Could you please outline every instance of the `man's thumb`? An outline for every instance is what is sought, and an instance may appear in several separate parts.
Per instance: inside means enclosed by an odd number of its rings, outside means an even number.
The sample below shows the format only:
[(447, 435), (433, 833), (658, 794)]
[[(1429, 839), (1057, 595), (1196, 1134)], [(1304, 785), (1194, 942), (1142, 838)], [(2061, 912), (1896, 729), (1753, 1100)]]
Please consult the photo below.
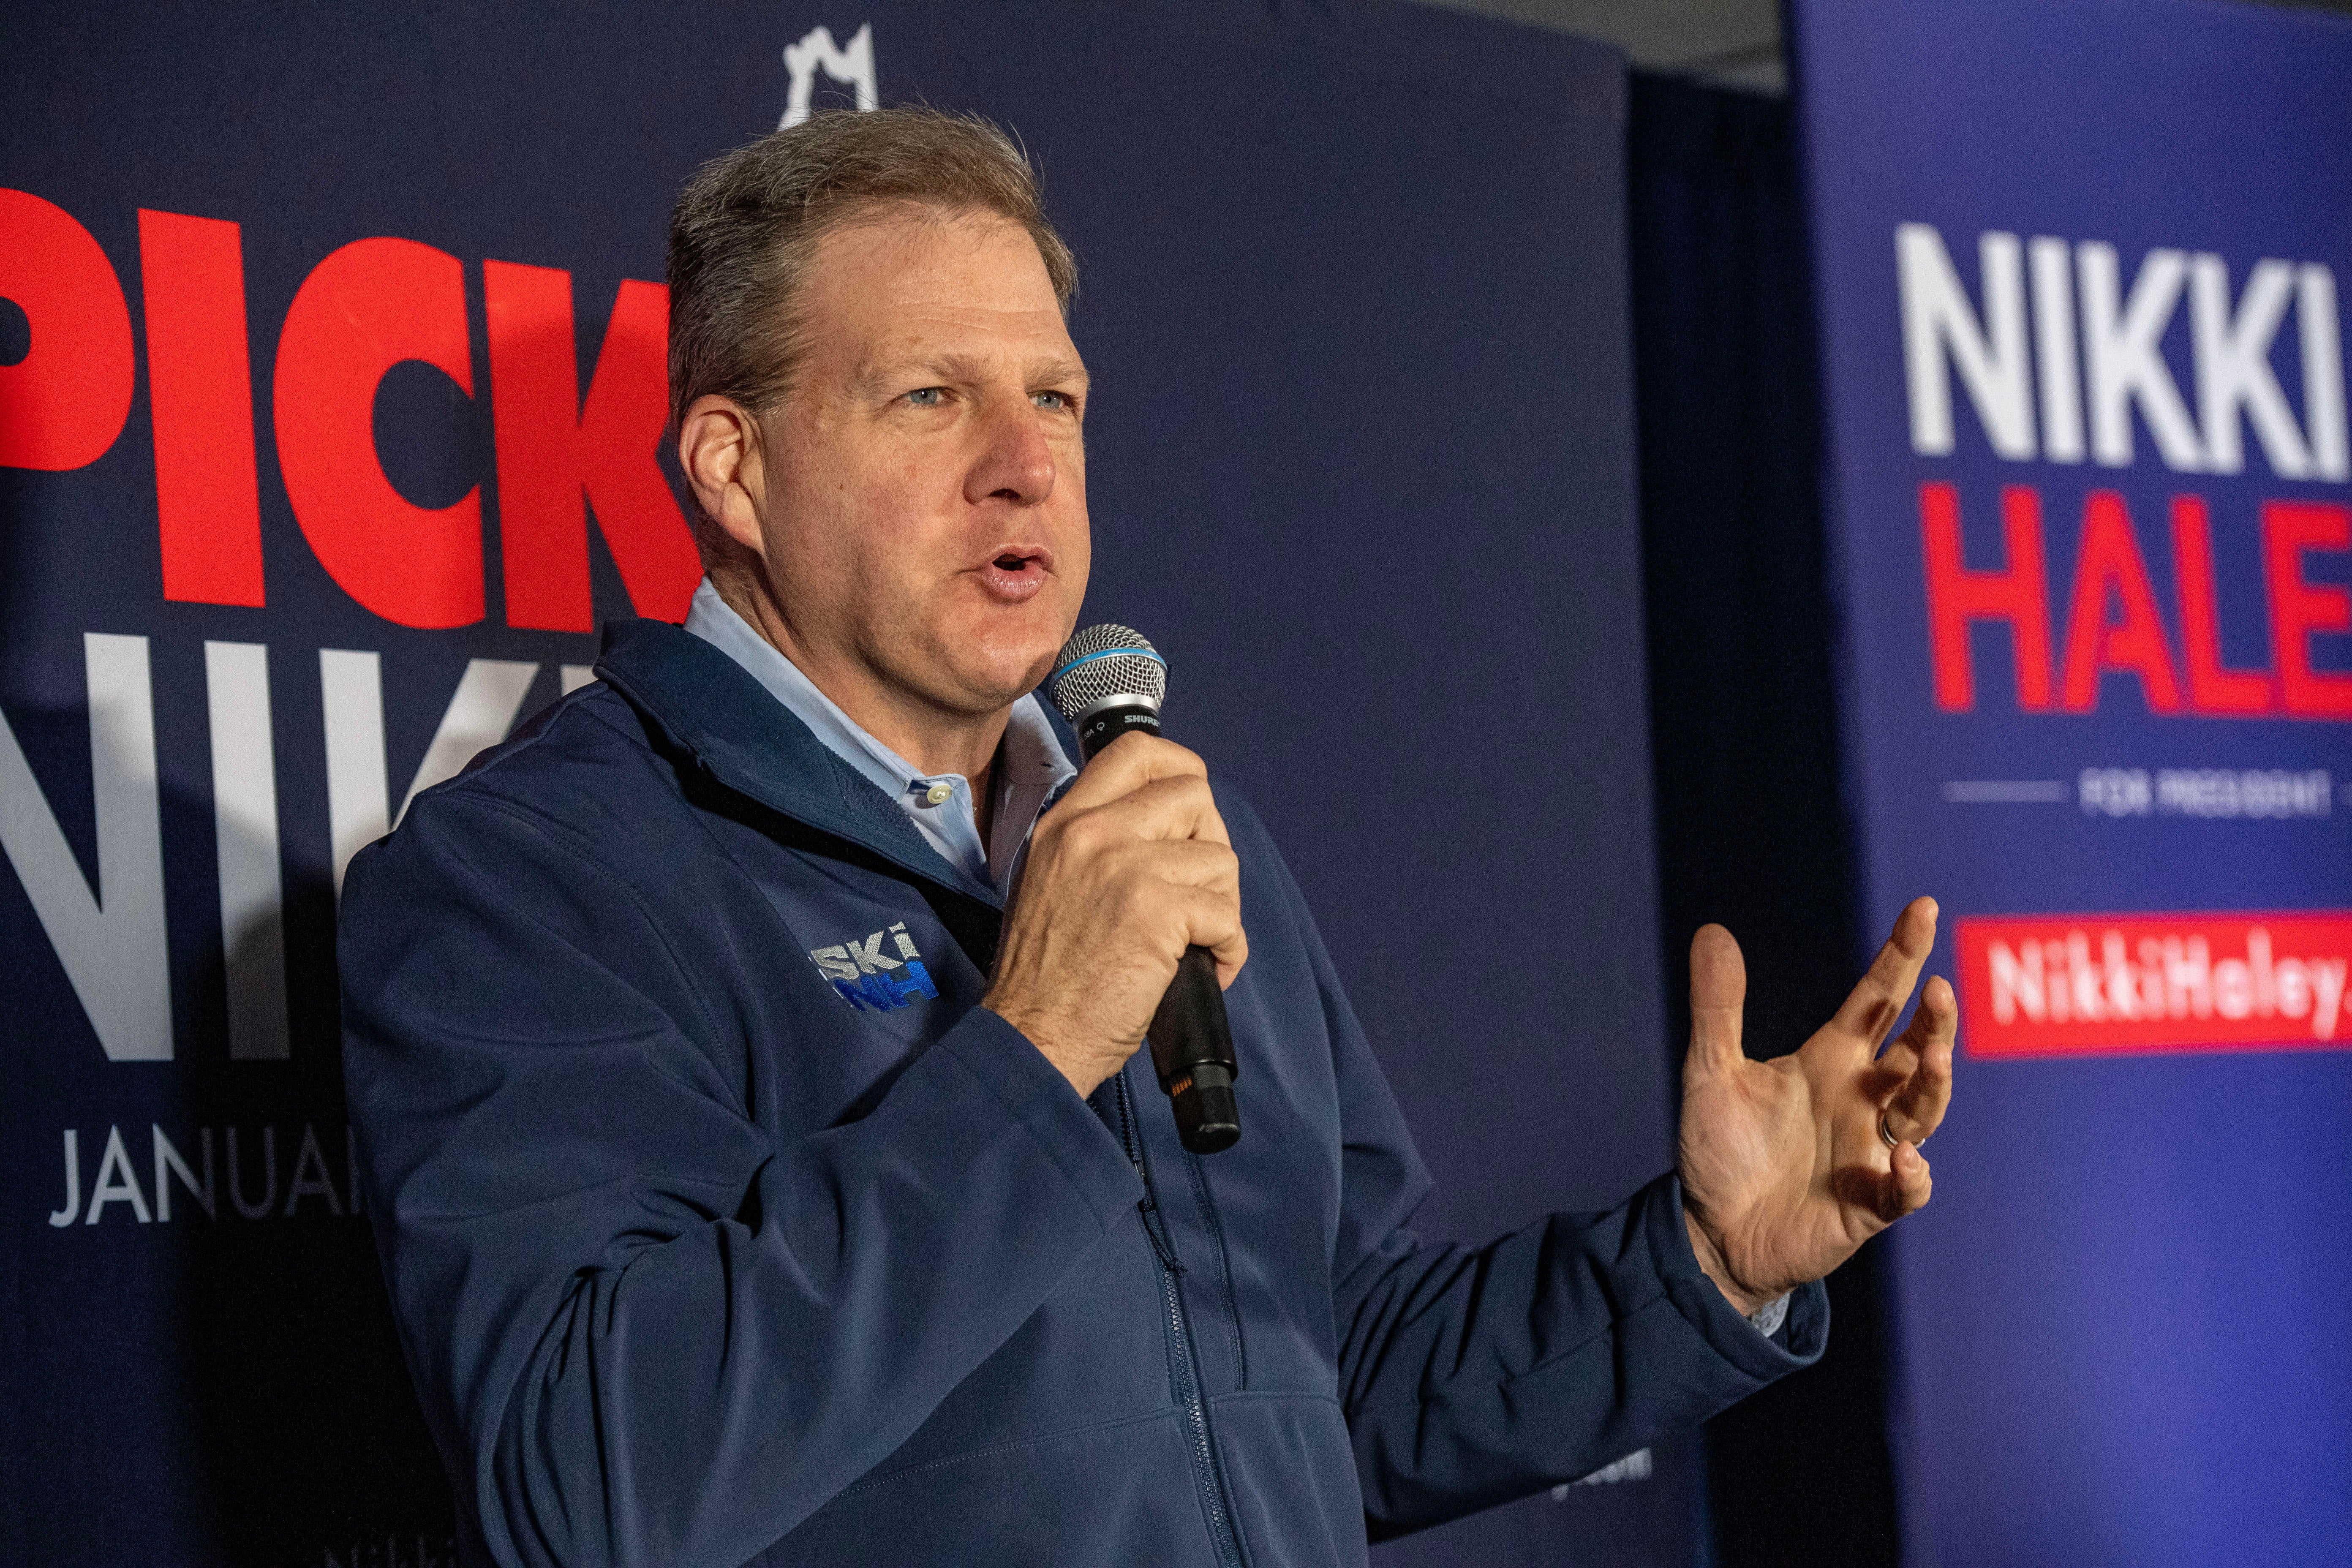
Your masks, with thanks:
[(1690, 987), (1692, 1037), (1685, 1075), (1709, 1076), (1737, 1064), (1742, 1058), (1741, 1032), (1745, 986), (1745, 963), (1736, 941), (1725, 927), (1712, 923), (1701, 927), (1693, 939), (1690, 959)]

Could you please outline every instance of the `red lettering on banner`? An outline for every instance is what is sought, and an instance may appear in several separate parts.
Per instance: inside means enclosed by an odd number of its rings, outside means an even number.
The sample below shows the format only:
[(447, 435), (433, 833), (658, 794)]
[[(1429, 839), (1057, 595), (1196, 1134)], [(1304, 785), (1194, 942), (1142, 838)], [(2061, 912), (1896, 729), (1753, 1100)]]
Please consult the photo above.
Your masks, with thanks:
[(93, 462), (110, 447), (127, 420), (134, 385), (134, 353), (129, 310), (118, 277), (94, 237), (61, 207), (23, 191), (0, 188), (0, 297), (15, 302), (28, 320), (31, 344), (24, 359), (0, 368), (0, 466), (54, 471), (75, 469)]
[(473, 387), (462, 266), (455, 257), (411, 240), (378, 237), (349, 243), (322, 260), (302, 284), (288, 313), (276, 363), (274, 405), (280, 468), (297, 520), (321, 565), (345, 592), (373, 613), (402, 625), (436, 629), (467, 625), (483, 618), (484, 595), (479, 487), (445, 509), (416, 508), (398, 494), (382, 470), (373, 441), (373, 400), (382, 377), (397, 363), (420, 360), (447, 374), (470, 397)]
[(1962, 919), (1958, 934), (1963, 1047), (1972, 1058), (2352, 1047), (2352, 1018), (2346, 1015), (2347, 976), (2352, 970), (2352, 911), (2098, 915)]
[[(2095, 708), (2100, 674), (2110, 668), (2138, 676), (2147, 706), (2158, 712), (2177, 711), (2180, 704), (2179, 686), (2142, 556), (2122, 496), (2109, 489), (2090, 493), (2079, 540), (2068, 624), (2062, 700), (2068, 711), (2088, 711)], [(2106, 618), (2109, 588), (2113, 588), (2123, 619), (2112, 623)]]
[(2028, 487), (2004, 487), (2002, 503), (2008, 564), (2002, 571), (1975, 572), (1965, 569), (1957, 489), (1948, 482), (1931, 481), (1921, 485), (1920, 499), (1936, 695), (1939, 708), (1960, 712), (1974, 707), (1974, 685), (1968, 629), (1973, 620), (2001, 620), (2011, 626), (2021, 705), (2031, 710), (2051, 706), (2051, 665), (2045, 572), (2039, 495)]
[(257, 606), (266, 605), (240, 232), (232, 222), (142, 209), (138, 212), (163, 596), (168, 600)]
[[(2123, 498), (2112, 490), (2087, 495), (2067, 614), (2061, 700), (2065, 712), (2095, 710), (2101, 676), (2111, 669), (2137, 675), (2149, 710), (2231, 716), (2273, 713), (2334, 721), (2352, 720), (2352, 672), (2313, 668), (2311, 637), (2352, 633), (2352, 591), (2304, 577), (2304, 552), (2352, 550), (2352, 508), (2274, 500), (2262, 509), (2263, 566), (2274, 669), (2234, 670), (2222, 667), (2210, 515), (2203, 499), (2177, 495), (2172, 503), (2172, 544), (2186, 671), (2186, 700), (2158, 598)], [(1982, 619), (2009, 622), (2016, 652), (2018, 707), (2026, 711), (2052, 711), (2040, 496), (2032, 487), (2004, 486), (2001, 501), (2010, 564), (1991, 573), (1965, 569), (1957, 489), (1947, 481), (1927, 481), (1920, 489), (1922, 539), (1935, 697), (1945, 711), (1968, 711), (1975, 700), (1969, 626)]]
[(2179, 599), (2189, 703), (2197, 711), (2219, 714), (2254, 714), (2268, 711), (2274, 698), (2269, 671), (2232, 671), (2221, 667), (2218, 605), (2214, 584), (2208, 508), (2200, 497), (2184, 495), (2174, 498), (2171, 510), (2175, 574)]
[(499, 512), (508, 621), (513, 626), (583, 632), (593, 628), (584, 501), (593, 513), (634, 605), (643, 616), (682, 621), (702, 571), (692, 536), (658, 464), (658, 446), (667, 424), (667, 290), (635, 279), (622, 282), (583, 406), (579, 397), (571, 276), (562, 270), (489, 260), (483, 265), (499, 481)]
[(2352, 718), (2352, 674), (2323, 673), (2311, 669), (2308, 639), (2312, 634), (2352, 632), (2352, 595), (2344, 587), (2311, 584), (2303, 578), (2301, 556), (2305, 550), (2342, 551), (2352, 546), (2352, 508), (2314, 503), (2271, 501), (2262, 509), (2264, 558), (2270, 601), (2274, 658), (2284, 710), (2291, 715), (2333, 719)]

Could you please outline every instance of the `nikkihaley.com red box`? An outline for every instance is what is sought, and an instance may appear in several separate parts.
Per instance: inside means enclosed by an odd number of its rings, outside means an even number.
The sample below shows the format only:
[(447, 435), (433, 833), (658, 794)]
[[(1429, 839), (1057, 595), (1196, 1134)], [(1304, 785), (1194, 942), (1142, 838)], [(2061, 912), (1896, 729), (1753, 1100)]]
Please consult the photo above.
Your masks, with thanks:
[(1962, 919), (1958, 936), (1964, 1049), (1978, 1058), (2352, 1047), (2352, 1021), (2345, 1008), (2347, 969), (2352, 969), (2352, 911), (2097, 914)]

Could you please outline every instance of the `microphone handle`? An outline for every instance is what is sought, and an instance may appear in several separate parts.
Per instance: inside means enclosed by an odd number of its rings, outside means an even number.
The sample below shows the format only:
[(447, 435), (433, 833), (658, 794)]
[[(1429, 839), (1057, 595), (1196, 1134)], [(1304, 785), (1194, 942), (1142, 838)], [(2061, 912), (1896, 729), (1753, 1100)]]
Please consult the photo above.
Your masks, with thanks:
[[(1182, 1147), (1196, 1154), (1216, 1153), (1234, 1145), (1241, 1131), (1234, 1084), (1238, 1068), (1223, 994), (1212, 951), (1197, 945), (1187, 948), (1149, 1026), (1148, 1038), (1160, 1084), (1170, 1099)], [(1137, 703), (1120, 703), (1087, 715), (1078, 727), (1082, 757), (1090, 762), (1097, 750), (1131, 729), (1160, 733), (1156, 710)]]
[(1209, 948), (1188, 946), (1150, 1026), (1148, 1037), (1160, 1083), (1170, 1098), (1181, 1144), (1195, 1154), (1215, 1153), (1232, 1146), (1241, 1134), (1234, 1085), (1237, 1064), (1213, 956)]

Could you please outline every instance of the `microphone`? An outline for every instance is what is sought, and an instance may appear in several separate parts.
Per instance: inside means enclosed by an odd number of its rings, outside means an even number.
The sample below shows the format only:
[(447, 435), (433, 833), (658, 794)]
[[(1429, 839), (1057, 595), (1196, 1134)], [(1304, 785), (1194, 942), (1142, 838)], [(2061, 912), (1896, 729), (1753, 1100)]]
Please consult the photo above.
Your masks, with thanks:
[[(1234, 1085), (1237, 1064), (1213, 956), (1208, 948), (1189, 946), (1149, 1026), (1148, 1039), (1160, 1086), (1170, 1099), (1182, 1147), (1197, 1154), (1215, 1153), (1234, 1145), (1241, 1132)], [(1078, 733), (1082, 762), (1131, 729), (1160, 733), (1159, 711), (1166, 692), (1166, 664), (1148, 640), (1128, 627), (1106, 624), (1079, 630), (1059, 654), (1047, 686), (1055, 705)]]

